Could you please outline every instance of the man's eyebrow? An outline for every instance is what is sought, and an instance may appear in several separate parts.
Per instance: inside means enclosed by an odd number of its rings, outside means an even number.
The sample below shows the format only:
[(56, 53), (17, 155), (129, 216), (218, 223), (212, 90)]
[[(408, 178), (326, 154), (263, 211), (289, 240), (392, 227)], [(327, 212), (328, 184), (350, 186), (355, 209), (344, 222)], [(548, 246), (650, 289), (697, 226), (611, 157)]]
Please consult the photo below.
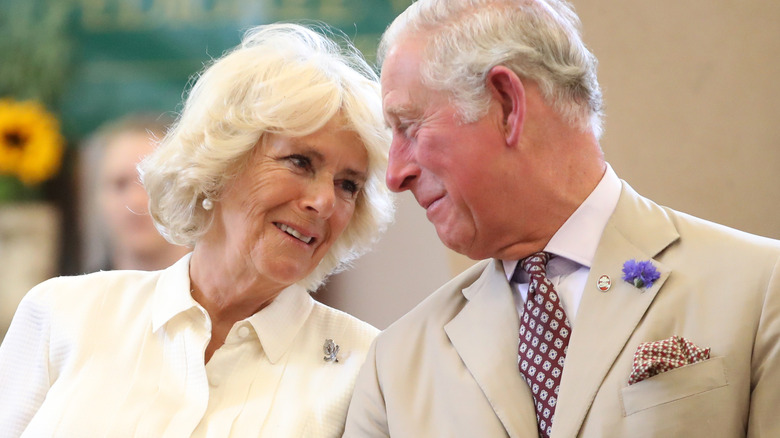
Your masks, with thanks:
[(391, 103), (384, 108), (384, 111), (387, 116), (398, 118), (403, 116), (407, 116), (413, 114), (414, 110), (412, 106), (407, 104), (402, 104), (396, 105)]
[(384, 109), (385, 121), (385, 126), (389, 129), (393, 128), (392, 122), (396, 123), (402, 119), (413, 119), (414, 110), (411, 106), (407, 105), (393, 105), (391, 104)]

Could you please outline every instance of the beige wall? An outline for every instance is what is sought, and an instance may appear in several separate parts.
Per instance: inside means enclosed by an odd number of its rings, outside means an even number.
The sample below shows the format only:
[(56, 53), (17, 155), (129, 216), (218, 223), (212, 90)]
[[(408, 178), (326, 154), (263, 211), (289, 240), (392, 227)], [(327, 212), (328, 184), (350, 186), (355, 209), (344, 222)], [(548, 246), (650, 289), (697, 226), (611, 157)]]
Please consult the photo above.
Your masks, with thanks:
[[(573, 2), (583, 22), (585, 41), (600, 60), (599, 76), (606, 102), (606, 128), (602, 143), (606, 157), (620, 176), (641, 193), (672, 208), (761, 235), (780, 238), (780, 121), (780, 3), (773, 0), (720, 1), (688, 0), (661, 0), (650, 2), (615, 0), (577, 0)], [(413, 200), (404, 197), (397, 221), (377, 252), (359, 260), (354, 269), (333, 279), (325, 300), (382, 328), (419, 302), (447, 278), (473, 263), (464, 257), (452, 256), (436, 239), (435, 232)]]
[(607, 158), (619, 174), (641, 193), (662, 204), (711, 220), (758, 234), (780, 239), (780, 53), (780, 2), (769, 0), (726, 1), (670, 0), (639, 2), (582, 0), (575, 2), (583, 22), (585, 39), (600, 61), (599, 75), (606, 101), (606, 129), (602, 144)]

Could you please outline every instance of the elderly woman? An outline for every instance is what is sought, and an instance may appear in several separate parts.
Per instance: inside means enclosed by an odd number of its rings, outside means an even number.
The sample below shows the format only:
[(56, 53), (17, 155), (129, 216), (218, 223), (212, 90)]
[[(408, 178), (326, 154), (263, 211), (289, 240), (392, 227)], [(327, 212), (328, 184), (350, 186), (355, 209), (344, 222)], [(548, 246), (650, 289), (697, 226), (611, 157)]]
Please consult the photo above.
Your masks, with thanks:
[(150, 211), (160, 231), (172, 242), (192, 246), (194, 251), (167, 269), (155, 272), (117, 271), (48, 280), (30, 291), (20, 306), (0, 352), (0, 423), (2, 436), (305, 437), (340, 436), (355, 377), (376, 330), (357, 319), (313, 301), (309, 294), (329, 275), (362, 253), (392, 219), (392, 201), (383, 184), (387, 143), (376, 76), (352, 46), (345, 48), (306, 28), (288, 23), (251, 29), (241, 45), (208, 67), (192, 88), (178, 121), (153, 153), (140, 166), (142, 180), (150, 196)]

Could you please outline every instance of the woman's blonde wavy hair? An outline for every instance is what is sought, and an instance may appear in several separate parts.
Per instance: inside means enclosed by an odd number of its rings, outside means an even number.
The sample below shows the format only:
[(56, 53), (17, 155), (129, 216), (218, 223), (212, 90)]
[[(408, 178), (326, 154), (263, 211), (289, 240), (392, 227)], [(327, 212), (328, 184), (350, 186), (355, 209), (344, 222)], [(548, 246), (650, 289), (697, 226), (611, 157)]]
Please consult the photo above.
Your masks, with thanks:
[(313, 134), (338, 114), (346, 121), (347, 128), (358, 134), (368, 153), (368, 179), (356, 202), (356, 208), (351, 222), (316, 269), (298, 284), (314, 291), (329, 275), (342, 269), (370, 248), (393, 219), (394, 209), (393, 199), (384, 182), (390, 136), (384, 123), (377, 75), (349, 41), (321, 24), (301, 25), (287, 22), (255, 27), (246, 32), (241, 44), (207, 66), (191, 87), (182, 112), (157, 149), (139, 165), (141, 179), (150, 197), (150, 212), (160, 232), (172, 243), (194, 246), (210, 225), (212, 214), (200, 205), (204, 198), (218, 200), (224, 187), (240, 172), (241, 166), (266, 133), (297, 137)]

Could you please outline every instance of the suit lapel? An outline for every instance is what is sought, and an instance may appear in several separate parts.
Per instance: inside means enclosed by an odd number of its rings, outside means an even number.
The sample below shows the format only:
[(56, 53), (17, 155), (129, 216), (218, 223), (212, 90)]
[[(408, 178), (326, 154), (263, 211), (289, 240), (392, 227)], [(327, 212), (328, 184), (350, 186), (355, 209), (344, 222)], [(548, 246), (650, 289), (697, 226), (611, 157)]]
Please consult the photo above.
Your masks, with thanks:
[(519, 321), (511, 291), (500, 263), (494, 260), (488, 264), (480, 277), (469, 287), (462, 291), (468, 301), (462, 310), (445, 326), (445, 330), (454, 347), (485, 395), (491, 406), (511, 437), (533, 436), (537, 433), (535, 412), (530, 391), (521, 378), (517, 366), (517, 354)]
[[(649, 289), (639, 289), (622, 280), (622, 266), (628, 259), (651, 260), (678, 237), (676, 230), (660, 207), (640, 197), (626, 183), (617, 206), (602, 235), (574, 322), (571, 341), (568, 349), (553, 429), (553, 437), (573, 437), (577, 435), (600, 386), (616, 359), (671, 272), (658, 261), (652, 261), (662, 276)], [(606, 292), (600, 291), (597, 286), (598, 279), (602, 275), (610, 276), (612, 287)]]

